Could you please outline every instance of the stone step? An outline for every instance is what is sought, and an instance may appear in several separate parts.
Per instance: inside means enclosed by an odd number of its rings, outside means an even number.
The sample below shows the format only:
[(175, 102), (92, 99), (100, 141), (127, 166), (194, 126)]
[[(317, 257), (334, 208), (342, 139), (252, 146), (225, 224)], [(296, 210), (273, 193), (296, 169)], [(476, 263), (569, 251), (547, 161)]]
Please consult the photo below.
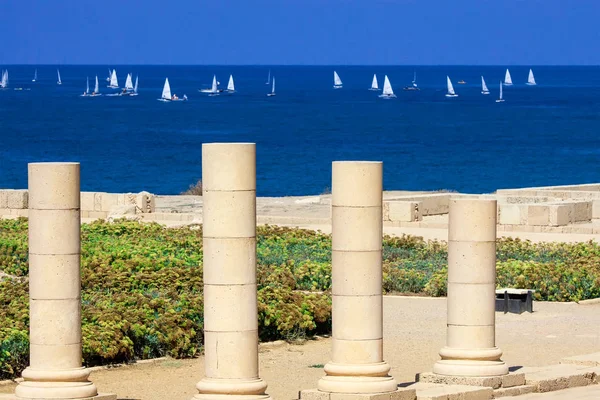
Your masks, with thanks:
[(495, 389), (493, 393), (493, 398), (509, 397), (514, 396), (518, 396), (535, 392), (536, 387), (532, 385), (524, 385), (520, 386), (516, 386), (512, 387)]
[(530, 385), (535, 386), (537, 392), (546, 392), (560, 390), (568, 388), (589, 385), (598, 382), (598, 376), (600, 373), (600, 367), (590, 367), (579, 365), (560, 364), (543, 367), (524, 367), (518, 371), (525, 374), (526, 380), (526, 385)]
[(586, 366), (593, 367), (600, 366), (600, 352), (594, 353), (576, 356), (570, 357), (565, 358), (560, 361), (560, 364), (569, 364)]
[(447, 385), (419, 382), (407, 387), (409, 388), (416, 389), (417, 396), (417, 400), (488, 400), (492, 399), (493, 389), (489, 387), (484, 387), (461, 385)]

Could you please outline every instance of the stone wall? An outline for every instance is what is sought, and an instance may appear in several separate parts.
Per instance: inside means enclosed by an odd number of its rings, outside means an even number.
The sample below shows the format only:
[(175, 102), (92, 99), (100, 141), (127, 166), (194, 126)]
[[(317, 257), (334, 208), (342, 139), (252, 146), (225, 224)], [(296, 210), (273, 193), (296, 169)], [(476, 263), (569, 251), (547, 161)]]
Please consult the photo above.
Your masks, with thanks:
[[(121, 216), (133, 214), (146, 214), (155, 212), (155, 199), (154, 195), (147, 192), (119, 194), (115, 193), (95, 192), (81, 192), (81, 218), (101, 218), (105, 219), (111, 216)], [(28, 190), (22, 190), (0, 189), (0, 217), (28, 217)]]

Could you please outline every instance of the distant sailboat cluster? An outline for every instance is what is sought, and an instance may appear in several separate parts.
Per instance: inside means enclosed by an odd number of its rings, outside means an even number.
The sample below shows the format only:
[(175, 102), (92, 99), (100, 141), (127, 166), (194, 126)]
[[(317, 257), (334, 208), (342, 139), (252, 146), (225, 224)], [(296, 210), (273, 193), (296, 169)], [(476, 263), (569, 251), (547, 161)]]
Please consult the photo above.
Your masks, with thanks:
[[(214, 74), (209, 88), (198, 89), (200, 92), (212, 96), (217, 96), (222, 93), (231, 94), (237, 93), (233, 75), (230, 73), (226, 89), (219, 88), (220, 83)], [(378, 97), (384, 99), (392, 99), (397, 97), (393, 89), (388, 75), (384, 75), (383, 88), (380, 90), (377, 74), (373, 74), (369, 91), (381, 92)], [(136, 76), (134, 84), (132, 73), (127, 73), (124, 86), (120, 91), (104, 94), (109, 97), (122, 96), (134, 97), (138, 95), (139, 76)], [(178, 101), (184, 101), (188, 99), (185, 93), (181, 98), (172, 92), (168, 78), (166, 77), (161, 96), (158, 100), (165, 102)], [(86, 88), (81, 97), (96, 97), (104, 95), (100, 92), (98, 77), (96, 74), (95, 79), (94, 90), (90, 91), (89, 77), (86, 78)], [(499, 96), (496, 102), (504, 102), (503, 93), (504, 86), (514, 86), (509, 69), (506, 69), (503, 81), (500, 82), (499, 91)], [(108, 69), (107, 81), (109, 89), (120, 89), (116, 69)], [(446, 89), (445, 98), (455, 98), (459, 96), (455, 89), (450, 76), (446, 76)], [(271, 97), (275, 96), (275, 77), (270, 69), (265, 84), (271, 86), (267, 96)], [(344, 85), (338, 72), (333, 70), (333, 89), (342, 89)], [(417, 84), (417, 74), (414, 70), (413, 79), (410, 85), (403, 87), (404, 91), (417, 91), (421, 90)], [(0, 89), (6, 89), (9, 85), (8, 70), (2, 70), (0, 82)], [(529, 69), (526, 85), (531, 86), (537, 85), (532, 69)], [(490, 91), (483, 76), (481, 76), (481, 94), (489, 95)], [(57, 85), (62, 85), (60, 70), (57, 68)], [(35, 69), (32, 82), (38, 82), (38, 70)], [(457, 84), (466, 84), (465, 80), (459, 80)], [(15, 90), (23, 90), (23, 88), (15, 88)]]

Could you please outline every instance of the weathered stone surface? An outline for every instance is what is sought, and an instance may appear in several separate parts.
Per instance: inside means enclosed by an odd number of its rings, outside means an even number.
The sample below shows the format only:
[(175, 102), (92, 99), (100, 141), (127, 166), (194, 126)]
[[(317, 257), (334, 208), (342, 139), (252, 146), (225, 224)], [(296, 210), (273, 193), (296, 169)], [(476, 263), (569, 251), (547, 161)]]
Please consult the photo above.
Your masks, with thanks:
[(536, 387), (532, 385), (523, 385), (521, 386), (517, 386), (506, 388), (500, 388), (493, 391), (493, 398), (516, 396), (527, 394), (535, 392)]
[(7, 190), (6, 193), (6, 198), (7, 208), (14, 209), (28, 209), (28, 190)]
[(560, 390), (568, 388), (588, 385), (593, 384), (596, 376), (597, 369), (584, 367), (575, 365), (560, 364), (543, 367), (537, 367), (523, 368), (521, 371), (526, 375), (526, 384), (535, 386), (537, 392), (546, 392)]
[(113, 221), (117, 219), (124, 218), (132, 220), (137, 220), (136, 213), (136, 207), (133, 205), (120, 205), (118, 206), (114, 206), (109, 212), (107, 217), (108, 221)]
[(311, 389), (307, 390), (304, 390), (299, 392), (299, 399), (304, 400), (330, 400), (330, 393), (326, 392), (323, 392), (316, 389)]
[(487, 400), (492, 399), (493, 389), (488, 387), (483, 387), (460, 385), (443, 385), (418, 382), (418, 383), (408, 386), (407, 389), (416, 389), (417, 396), (417, 400)]
[(521, 373), (510, 373), (507, 375), (488, 377), (453, 376), (447, 376), (428, 372), (426, 373), (421, 373), (416, 375), (416, 380), (421, 382), (450, 385), (458, 385), (477, 386), (490, 387), (494, 389), (503, 388), (507, 388), (526, 384), (525, 383), (525, 374)]
[[(117, 400), (117, 396), (116, 394), (104, 393), (99, 393), (99, 394), (93, 397), (86, 397), (78, 399), (76, 400)], [(0, 394), (0, 400), (41, 400), (39, 399), (17, 397), (13, 394)]]

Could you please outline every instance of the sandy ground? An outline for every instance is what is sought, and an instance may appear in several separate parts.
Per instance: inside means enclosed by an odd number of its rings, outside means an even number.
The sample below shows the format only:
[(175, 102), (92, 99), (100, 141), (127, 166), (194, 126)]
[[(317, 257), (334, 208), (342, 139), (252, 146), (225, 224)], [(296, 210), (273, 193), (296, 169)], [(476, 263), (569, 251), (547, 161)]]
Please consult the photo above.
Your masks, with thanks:
[[(553, 303), (537, 302), (534, 306), (535, 313), (518, 315), (497, 313), (497, 344), (504, 352), (503, 358), (511, 367), (548, 365), (557, 363), (564, 357), (600, 351), (600, 304), (590, 305), (580, 305), (573, 303)], [(400, 383), (413, 381), (416, 373), (430, 371), (438, 357), (437, 352), (445, 344), (446, 326), (446, 299), (386, 296), (384, 300), (384, 319), (385, 359), (392, 367), (391, 373)], [(92, 379), (101, 391), (118, 393), (119, 399), (172, 400), (189, 400), (195, 393), (195, 385), (203, 375), (203, 357), (192, 360), (168, 360), (151, 364), (135, 365), (93, 372)], [(269, 384), (269, 392), (274, 399), (281, 400), (297, 399), (298, 390), (315, 388), (318, 379), (323, 374), (321, 366), (330, 360), (331, 339), (309, 340), (301, 345), (280, 344), (274, 346), (270, 344), (261, 345), (260, 361), (261, 375)], [(14, 385), (0, 387), (0, 392), (7, 393), (14, 391)]]

